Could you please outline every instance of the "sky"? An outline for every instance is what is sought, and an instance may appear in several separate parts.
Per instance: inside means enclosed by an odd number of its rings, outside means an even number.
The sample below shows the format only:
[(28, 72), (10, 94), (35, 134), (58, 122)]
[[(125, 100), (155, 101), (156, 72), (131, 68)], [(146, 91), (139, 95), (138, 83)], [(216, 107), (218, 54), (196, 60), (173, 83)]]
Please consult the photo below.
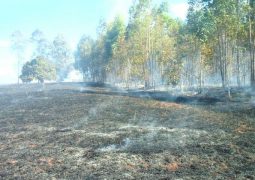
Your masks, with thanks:
[[(74, 49), (80, 37), (85, 34), (95, 37), (96, 33), (96, 28), (100, 20), (110, 21), (117, 15), (122, 15), (127, 21), (128, 17), (128, 10), (134, 0), (0, 0), (0, 84), (8, 84), (17, 82), (17, 60), (10, 48), (11, 44), (10, 39), (11, 33), (17, 30), (22, 32), (24, 36), (29, 37), (34, 30), (40, 29), (49, 40), (60, 34), (63, 35), (73, 49)], [(188, 9), (187, 0), (168, 0), (169, 5), (169, 11), (172, 17), (179, 18), (184, 20)], [(158, 4), (161, 0), (155, 0)]]

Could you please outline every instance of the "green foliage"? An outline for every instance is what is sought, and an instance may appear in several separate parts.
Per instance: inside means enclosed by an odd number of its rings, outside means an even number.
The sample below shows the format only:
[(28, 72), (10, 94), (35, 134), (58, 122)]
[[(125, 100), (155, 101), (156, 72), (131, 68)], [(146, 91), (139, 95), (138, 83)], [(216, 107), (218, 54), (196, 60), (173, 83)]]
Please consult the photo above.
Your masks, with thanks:
[(20, 75), (20, 79), (23, 81), (21, 82), (28, 83), (34, 80), (35, 79), (34, 72), (34, 68), (31, 62), (28, 62), (24, 64), (22, 70), (22, 74)]
[(33, 54), (33, 57), (42, 56), (48, 59), (50, 59), (52, 55), (52, 43), (48, 41), (45, 37), (43, 32), (41, 30), (37, 29), (31, 35), (31, 41), (35, 47), (35, 50)]
[[(75, 61), (76, 68), (82, 72), (86, 80), (101, 81), (105, 81), (110, 79), (115, 82), (125, 82), (126, 84), (134, 82), (143, 83), (145, 88), (154, 86), (161, 83), (165, 83), (175, 85), (180, 84), (181, 80), (191, 78), (192, 82), (188, 80), (191, 86), (192, 83), (202, 85), (206, 76), (220, 74), (223, 86), (228, 85), (231, 74), (235, 68), (238, 69), (240, 65), (240, 52), (245, 53), (249, 47), (251, 52), (255, 52), (254, 43), (254, 32), (255, 20), (254, 1), (234, 0), (189, 0), (189, 8), (186, 22), (171, 18), (168, 11), (168, 5), (167, 1), (155, 5), (151, 0), (135, 0), (129, 10), (129, 20), (126, 27), (122, 17), (116, 17), (113, 22), (108, 23), (101, 21), (99, 25), (97, 38), (94, 40), (86, 36), (82, 37), (77, 47)], [(246, 76), (245, 71), (245, 66), (243, 66), (244, 76)], [(248, 63), (243, 60), (241, 60), (243, 64)]]
[(176, 53), (178, 49), (177, 42), (179, 30), (182, 25), (179, 21), (171, 18), (168, 13), (168, 4), (164, 2), (158, 6), (152, 7), (152, 4), (150, 0), (140, 0), (134, 2), (130, 9), (130, 17), (127, 27), (122, 18), (117, 16), (112, 23), (108, 23), (101, 22), (98, 29), (98, 38), (94, 41), (90, 38), (85, 36), (81, 38), (76, 51), (76, 68), (83, 72), (86, 80), (101, 81), (105, 81), (107, 76), (114, 78), (114, 81), (122, 82), (123, 81), (127, 83), (135, 79), (136, 81), (143, 82), (146, 87), (149, 87), (155, 84), (156, 74), (158, 74), (162, 77), (156, 81), (163, 82), (173, 81), (173, 83), (179, 81), (181, 71), (178, 71), (177, 66), (181, 64), (181, 59)]
[(105, 82), (107, 69), (113, 56), (115, 50), (117, 46), (117, 42), (119, 41), (119, 37), (125, 33), (125, 27), (123, 19), (120, 17), (116, 17), (114, 21), (110, 24), (106, 24), (101, 22), (98, 29), (98, 39), (95, 41), (91, 38), (87, 36), (83, 36), (78, 44), (77, 49), (75, 55), (75, 63), (76, 69), (78, 69), (84, 74), (84, 79), (89, 80), (100, 82)]
[(38, 80), (38, 82), (43, 82), (46, 80), (55, 80), (56, 78), (56, 71), (54, 66), (47, 60), (42, 57), (38, 57), (29, 62), (25, 63), (22, 69), (22, 73), (20, 77), (21, 80), (26, 83), (30, 82), (34, 80)]
[(57, 79), (60, 81), (63, 81), (66, 77), (68, 72), (68, 68), (71, 63), (72, 58), (72, 54), (71, 50), (63, 36), (58, 36), (54, 39), (52, 47), (52, 57), (54, 64), (56, 68), (57, 75)]
[(37, 29), (31, 35), (30, 42), (34, 45), (35, 49), (35, 50), (32, 57), (39, 57), (37, 56), (43, 57), (47, 59), (53, 63), (55, 65), (57, 74), (57, 80), (59, 81), (63, 81), (66, 77), (68, 73), (69, 68), (72, 63), (72, 57), (73, 55), (71, 50), (67, 42), (64, 37), (60, 35), (56, 36), (52, 42), (46, 39), (43, 32), (41, 30)]

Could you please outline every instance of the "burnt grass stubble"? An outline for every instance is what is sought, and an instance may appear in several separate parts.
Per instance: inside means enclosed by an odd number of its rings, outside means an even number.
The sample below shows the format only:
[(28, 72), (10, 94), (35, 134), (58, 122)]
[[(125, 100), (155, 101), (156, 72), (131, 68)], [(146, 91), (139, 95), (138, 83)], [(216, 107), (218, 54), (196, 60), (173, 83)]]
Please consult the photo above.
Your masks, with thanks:
[(149, 179), (255, 179), (255, 108), (249, 94), (239, 90), (233, 91), (231, 100), (227, 98), (226, 93), (218, 89), (209, 90), (204, 94), (200, 95), (175, 97), (166, 92), (120, 91), (118, 89), (105, 86), (77, 83), (64, 83), (60, 84), (47, 84), (43, 87), (37, 84), (14, 86), (0, 86), (0, 179)]

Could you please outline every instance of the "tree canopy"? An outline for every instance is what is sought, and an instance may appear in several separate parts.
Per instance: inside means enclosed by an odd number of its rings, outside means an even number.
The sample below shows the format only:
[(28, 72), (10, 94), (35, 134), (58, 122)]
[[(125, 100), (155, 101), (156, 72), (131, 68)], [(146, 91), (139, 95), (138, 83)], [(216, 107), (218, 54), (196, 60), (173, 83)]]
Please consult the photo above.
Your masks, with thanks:
[(42, 57), (38, 57), (26, 63), (25, 63), (22, 69), (22, 73), (20, 77), (23, 82), (30, 82), (34, 80), (38, 80), (37, 81), (42, 83), (46, 80), (55, 80), (56, 78), (56, 70), (53, 64), (51, 63), (47, 60)]
[[(202, 89), (204, 85), (220, 85), (224, 88), (230, 88), (230, 86), (245, 86), (250, 85), (255, 88), (255, 15), (254, 0), (245, 1), (243, 0), (188, 0), (189, 7), (187, 16), (185, 21), (172, 18), (168, 10), (169, 9), (167, 1), (160, 3), (154, 3), (150, 0), (134, 0), (129, 10), (129, 18), (127, 23), (121, 16), (117, 16), (110, 22), (100, 21), (97, 30), (97, 34), (95, 38), (86, 35), (82, 36), (73, 54), (67, 42), (63, 36), (57, 36), (54, 40), (50, 41), (46, 39), (42, 31), (36, 30), (32, 33), (31, 40), (36, 46), (33, 58), (39, 56), (52, 62), (56, 68), (57, 80), (63, 81), (67, 75), (70, 66), (74, 64), (75, 68), (83, 74), (84, 81), (107, 82), (115, 84), (124, 84), (128, 87), (131, 85), (141, 85), (145, 88), (150, 88), (163, 85), (177, 86), (198, 87)], [(21, 56), (21, 52), (24, 47), (24, 42), (20, 32), (13, 33), (13, 47), (19, 57), (21, 65), (24, 58)], [(26, 75), (27, 79), (30, 79), (30, 75)], [(30, 69), (29, 65), (25, 68)]]

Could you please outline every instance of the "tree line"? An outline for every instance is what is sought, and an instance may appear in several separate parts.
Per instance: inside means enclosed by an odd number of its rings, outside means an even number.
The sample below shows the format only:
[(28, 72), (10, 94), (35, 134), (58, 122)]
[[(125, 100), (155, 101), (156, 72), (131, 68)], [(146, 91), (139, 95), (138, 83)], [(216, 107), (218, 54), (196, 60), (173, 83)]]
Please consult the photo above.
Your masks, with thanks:
[(254, 59), (254, 37), (255, 21), (254, 0), (245, 1), (243, 0), (189, 0), (189, 8), (187, 18), (185, 22), (173, 18), (169, 15), (167, 1), (155, 6), (150, 0), (136, 0), (130, 8), (129, 13), (129, 20), (127, 26), (121, 17), (117, 17), (110, 23), (101, 22), (98, 28), (98, 34), (96, 40), (88, 36), (83, 36), (78, 44), (75, 56), (75, 65), (83, 74), (86, 81), (94, 81), (120, 83), (124, 84), (128, 87), (132, 84), (142, 84), (146, 88), (154, 87), (160, 85), (185, 85), (191, 87), (197, 87), (201, 88), (205, 85), (220, 85), (225, 88), (234, 85), (239, 87), (248, 85), (255, 86)]
[[(106, 82), (127, 87), (134, 86), (141, 86), (145, 88), (150, 88), (163, 85), (176, 86), (195, 87), (201, 89), (207, 85), (216, 85), (225, 88), (230, 88), (230, 86), (255, 86), (255, 0), (188, 0), (189, 7), (186, 21), (172, 18), (168, 12), (169, 6), (167, 2), (163, 2), (160, 4), (155, 4), (150, 0), (135, 0), (129, 10), (129, 18), (127, 23), (122, 17), (118, 16), (111, 22), (101, 21), (98, 26), (96, 39), (86, 35), (82, 36), (73, 55), (62, 52), (65, 43), (56, 41), (53, 45), (57, 51), (49, 51), (47, 49), (47, 42), (41, 40), (38, 47), (38, 52), (48, 59), (54, 59), (57, 74), (61, 74), (68, 56), (74, 56), (74, 67), (82, 73), (84, 81), (102, 82)], [(34, 36), (37, 37), (35, 32)]]
[(153, 6), (149, 0), (134, 1), (134, 2), (129, 11), (129, 20), (127, 26), (122, 18), (118, 16), (110, 23), (101, 22), (98, 28), (98, 34), (95, 40), (88, 36), (83, 36), (78, 44), (75, 56), (75, 65), (83, 74), (85, 80), (92, 81), (118, 83), (123, 84), (127, 87), (132, 84), (142, 84), (147, 88), (162, 84), (171, 84), (176, 85), (180, 82), (181, 66), (181, 55), (178, 41), (181, 41), (180, 30), (182, 27), (182, 23), (180, 20), (176, 20), (170, 17), (168, 11), (168, 4), (165, 2), (157, 6)]

